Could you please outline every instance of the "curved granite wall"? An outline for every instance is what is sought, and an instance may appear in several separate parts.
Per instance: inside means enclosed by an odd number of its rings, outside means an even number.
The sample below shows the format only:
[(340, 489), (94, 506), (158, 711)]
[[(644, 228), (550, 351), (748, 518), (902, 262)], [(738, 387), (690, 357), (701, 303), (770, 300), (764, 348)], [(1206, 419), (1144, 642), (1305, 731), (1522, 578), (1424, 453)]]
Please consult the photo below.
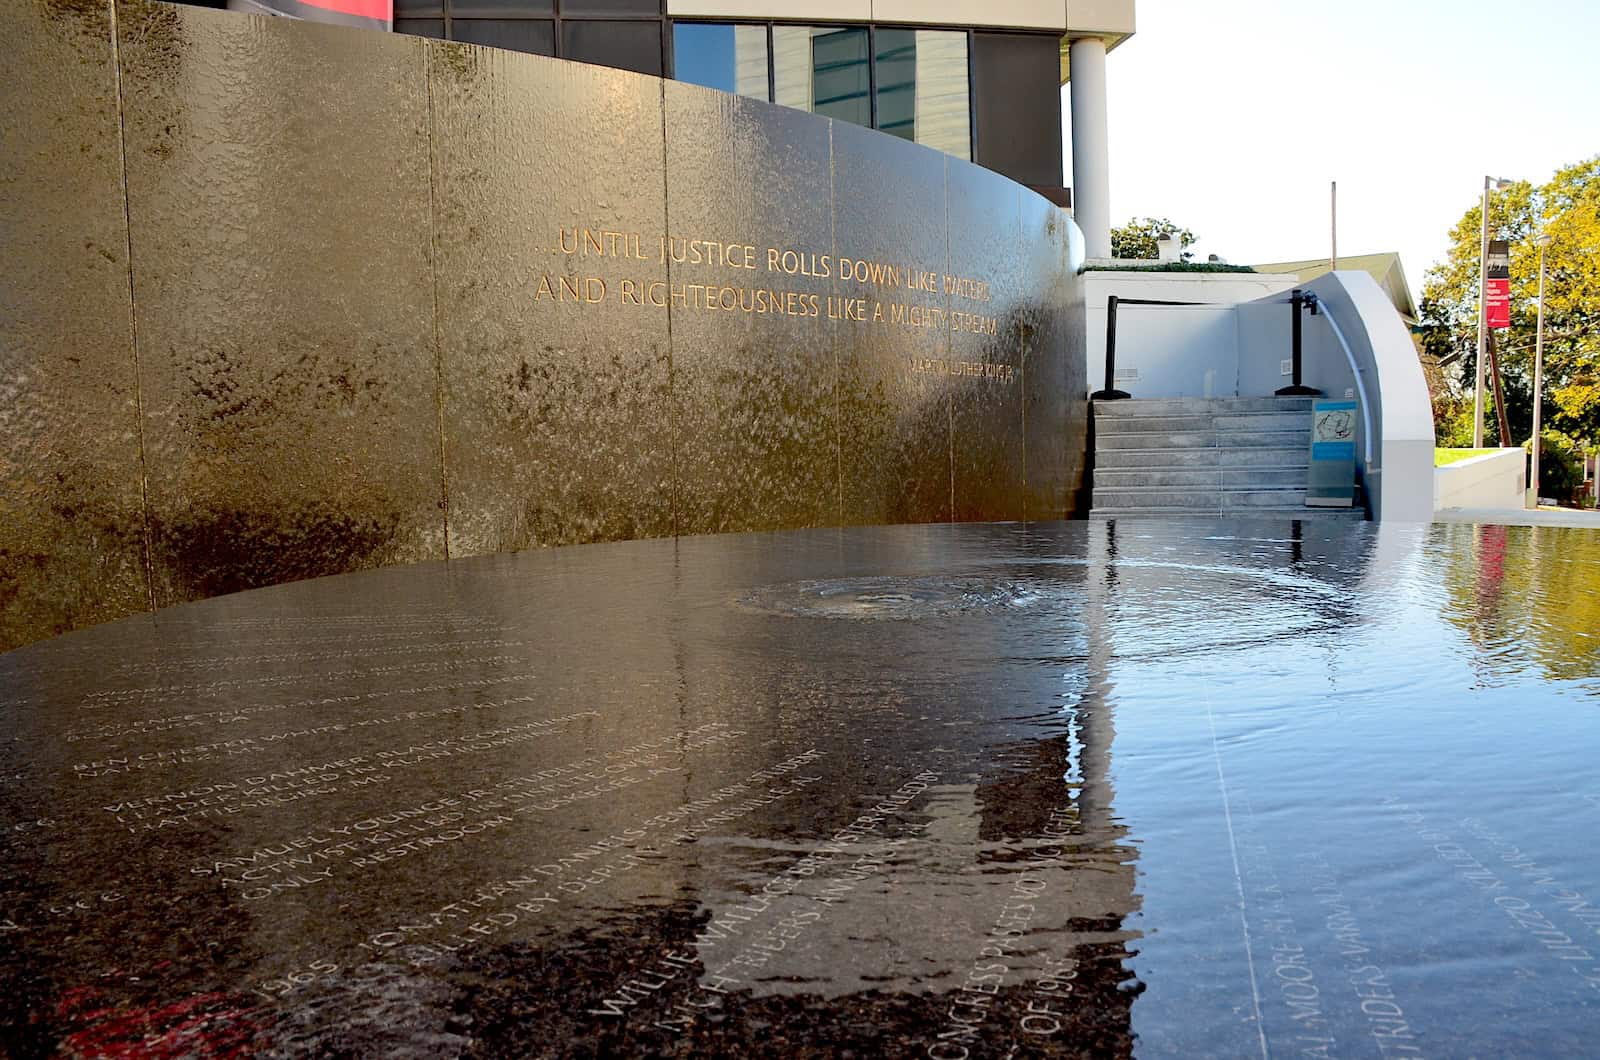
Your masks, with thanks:
[(0, 174), (5, 239), (0, 377), (0, 649), (128, 613), (249, 587), (367, 567), (574, 542), (840, 524), (1065, 517), (1077, 508), (1087, 419), (1076, 227), (1047, 201), (991, 172), (880, 133), (675, 82), (463, 45), (161, 4), (23, 0), (0, 46), (11, 85)]

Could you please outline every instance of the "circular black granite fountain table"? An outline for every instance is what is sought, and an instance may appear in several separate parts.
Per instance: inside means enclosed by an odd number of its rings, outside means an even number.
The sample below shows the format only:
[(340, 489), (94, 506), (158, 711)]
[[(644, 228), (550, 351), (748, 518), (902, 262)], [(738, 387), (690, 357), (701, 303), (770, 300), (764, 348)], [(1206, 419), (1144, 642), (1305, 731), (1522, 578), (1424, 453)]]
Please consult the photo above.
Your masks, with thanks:
[(629, 542), (371, 572), (242, 593), (98, 628), (0, 656), (0, 1032), (9, 1055), (65, 1055), (1296, 1056), (1582, 1055), (1600, 1030), (1600, 783), (1595, 774), (1600, 551), (1584, 532), (1459, 527), (1416, 529), (1264, 521), (935, 526)]

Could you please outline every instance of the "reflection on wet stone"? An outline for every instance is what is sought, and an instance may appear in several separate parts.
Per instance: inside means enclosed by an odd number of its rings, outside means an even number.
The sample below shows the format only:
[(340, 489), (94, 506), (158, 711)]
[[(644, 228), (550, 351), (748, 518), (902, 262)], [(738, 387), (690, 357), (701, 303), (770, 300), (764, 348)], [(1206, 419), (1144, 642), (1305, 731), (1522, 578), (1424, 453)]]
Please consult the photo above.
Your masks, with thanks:
[(859, 577), (764, 587), (743, 595), (739, 602), (745, 607), (771, 613), (837, 618), (872, 619), (915, 619), (948, 613), (1011, 606), (1024, 606), (1035, 596), (1022, 586), (974, 578), (932, 577), (908, 578), (882, 577)]
[[(1574, 533), (1258, 522), (965, 525), (831, 530), (618, 543), (369, 572), (222, 597), (0, 655), (5, 724), (0, 742), (0, 1038), (14, 1054), (645, 1056), (1582, 1055), (1600, 990), (1600, 857), (1586, 840), (1600, 816), (1592, 769), (1598, 660), (1582, 625), (1600, 552)], [(1539, 648), (1504, 652), (1509, 631), (1532, 629)]]

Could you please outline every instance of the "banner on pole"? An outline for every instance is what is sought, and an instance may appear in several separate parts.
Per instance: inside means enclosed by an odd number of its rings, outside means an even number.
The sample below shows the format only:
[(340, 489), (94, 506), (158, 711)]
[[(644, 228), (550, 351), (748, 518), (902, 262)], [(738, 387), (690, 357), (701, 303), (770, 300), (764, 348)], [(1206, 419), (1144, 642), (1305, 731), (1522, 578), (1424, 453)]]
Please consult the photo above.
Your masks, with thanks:
[(1488, 245), (1484, 299), (1486, 326), (1491, 329), (1506, 329), (1510, 327), (1510, 299), (1509, 246), (1506, 240), (1491, 240)]

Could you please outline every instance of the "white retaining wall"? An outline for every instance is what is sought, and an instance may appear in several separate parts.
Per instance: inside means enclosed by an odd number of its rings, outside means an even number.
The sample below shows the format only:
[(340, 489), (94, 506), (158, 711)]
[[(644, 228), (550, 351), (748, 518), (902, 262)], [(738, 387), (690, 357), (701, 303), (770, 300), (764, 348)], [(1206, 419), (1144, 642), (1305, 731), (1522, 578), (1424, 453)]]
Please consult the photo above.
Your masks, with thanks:
[(1525, 509), (1527, 456), (1522, 448), (1506, 448), (1434, 469), (1433, 504), (1435, 511), (1458, 508), (1483, 509)]

